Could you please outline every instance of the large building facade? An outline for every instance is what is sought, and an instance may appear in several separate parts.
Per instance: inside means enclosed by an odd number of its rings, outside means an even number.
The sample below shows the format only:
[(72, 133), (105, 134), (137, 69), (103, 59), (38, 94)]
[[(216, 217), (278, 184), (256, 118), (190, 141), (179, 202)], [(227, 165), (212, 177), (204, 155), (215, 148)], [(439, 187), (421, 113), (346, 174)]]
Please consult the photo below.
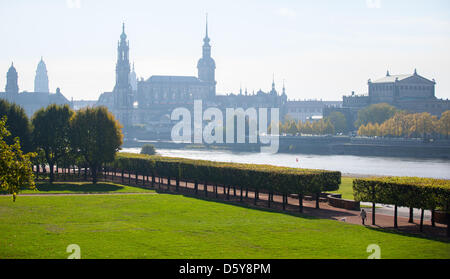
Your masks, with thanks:
[[(444, 112), (450, 109), (450, 100), (438, 99), (435, 95), (435, 91), (436, 81), (428, 79), (420, 75), (415, 71), (411, 74), (391, 75), (388, 70), (386, 76), (373, 81), (369, 78), (368, 83), (368, 95), (356, 95), (353, 91), (350, 96), (343, 96), (343, 101), (342, 108), (337, 109), (346, 115), (350, 125), (356, 121), (358, 111), (373, 104), (386, 103), (411, 113), (418, 113), (427, 112), (438, 117)], [(337, 108), (326, 108), (324, 114), (326, 115)]]
[(64, 96), (58, 87), (55, 93), (50, 93), (49, 90), (47, 71), (45, 63), (41, 57), (41, 59), (36, 70), (35, 83), (35, 92), (19, 92), (18, 73), (13, 63), (10, 67), (7, 73), (7, 81), (5, 89), (5, 92), (0, 92), (0, 97), (12, 103), (14, 103), (22, 107), (25, 111), (28, 117), (30, 117), (38, 110), (51, 104), (56, 104), (61, 105), (65, 104), (72, 105)]
[[(154, 131), (158, 134), (170, 134), (170, 130), (173, 123), (170, 119), (171, 112), (176, 108), (184, 107), (192, 111), (195, 100), (202, 100), (204, 107), (216, 107), (223, 110), (233, 107), (274, 107), (281, 108), (288, 101), (284, 87), (281, 95), (275, 89), (275, 83), (271, 84), (273, 89), (268, 92), (259, 91), (255, 94), (243, 94), (241, 89), (240, 94), (217, 94), (215, 76), (216, 64), (213, 58), (208, 30), (208, 25), (206, 21), (206, 28), (202, 48), (202, 55), (197, 64), (197, 76), (172, 76), (154, 75), (146, 79), (136, 80), (136, 72), (130, 72), (129, 49), (129, 43), (126, 39), (125, 28), (123, 27), (119, 42), (116, 69), (116, 83), (113, 91), (102, 93), (96, 105), (107, 106), (121, 123), (124, 127), (137, 126), (145, 127), (147, 131)], [(133, 82), (136, 82), (136, 89), (133, 89)]]

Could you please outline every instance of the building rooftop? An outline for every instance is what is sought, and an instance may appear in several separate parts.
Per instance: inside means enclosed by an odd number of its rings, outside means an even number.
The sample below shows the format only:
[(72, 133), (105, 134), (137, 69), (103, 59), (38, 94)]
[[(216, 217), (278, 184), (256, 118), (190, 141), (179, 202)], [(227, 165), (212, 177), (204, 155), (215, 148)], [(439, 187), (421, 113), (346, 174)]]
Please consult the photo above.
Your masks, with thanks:
[(146, 81), (149, 82), (154, 82), (173, 83), (198, 83), (199, 81), (199, 79), (197, 77), (193, 76), (161, 76), (155, 75), (157, 76), (152, 76)]

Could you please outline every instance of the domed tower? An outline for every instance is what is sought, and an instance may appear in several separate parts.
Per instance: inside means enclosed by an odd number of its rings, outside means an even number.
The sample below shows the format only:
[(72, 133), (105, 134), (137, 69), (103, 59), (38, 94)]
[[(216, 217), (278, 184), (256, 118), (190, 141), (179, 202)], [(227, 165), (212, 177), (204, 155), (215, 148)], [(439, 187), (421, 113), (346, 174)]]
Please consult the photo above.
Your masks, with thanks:
[(7, 81), (5, 89), (5, 93), (18, 94), (19, 90), (18, 85), (18, 74), (12, 63), (12, 64), (7, 73)]
[(41, 59), (37, 67), (35, 79), (34, 84), (34, 92), (41, 92), (48, 93), (49, 91), (49, 82), (48, 78), (46, 65), (41, 56)]
[(125, 127), (127, 127), (131, 125), (132, 110), (134, 94), (130, 82), (130, 73), (129, 50), (129, 42), (125, 33), (125, 24), (123, 24), (122, 29), (122, 33), (120, 36), (120, 40), (118, 43), (118, 49), (117, 47), (118, 54), (116, 66), (116, 82), (115, 86), (113, 90), (114, 104), (114, 113), (119, 122)]
[(213, 98), (216, 94), (216, 90), (215, 71), (216, 67), (215, 62), (211, 56), (211, 47), (209, 43), (210, 39), (208, 36), (208, 20), (206, 16), (206, 34), (203, 40), (204, 41), (202, 54), (202, 58), (198, 62), (197, 69), (198, 67), (198, 76), (199, 80), (208, 84), (209, 86), (209, 96)]
[(130, 85), (131, 86), (133, 91), (137, 91), (137, 76), (135, 72), (134, 61), (133, 63), (132, 70), (129, 75), (129, 79)]

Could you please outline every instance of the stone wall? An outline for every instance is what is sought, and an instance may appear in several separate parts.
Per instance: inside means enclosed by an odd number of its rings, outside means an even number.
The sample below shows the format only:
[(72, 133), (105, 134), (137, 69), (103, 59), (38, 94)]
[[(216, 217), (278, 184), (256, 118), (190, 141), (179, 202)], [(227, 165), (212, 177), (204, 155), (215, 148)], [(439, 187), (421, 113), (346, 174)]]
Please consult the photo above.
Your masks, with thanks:
[(328, 195), (328, 201), (329, 205), (333, 206), (333, 207), (346, 209), (351, 210), (359, 211), (360, 209), (360, 202), (355, 201), (351, 200), (347, 200), (343, 199), (340, 198), (340, 195), (338, 196), (331, 194), (332, 195)]

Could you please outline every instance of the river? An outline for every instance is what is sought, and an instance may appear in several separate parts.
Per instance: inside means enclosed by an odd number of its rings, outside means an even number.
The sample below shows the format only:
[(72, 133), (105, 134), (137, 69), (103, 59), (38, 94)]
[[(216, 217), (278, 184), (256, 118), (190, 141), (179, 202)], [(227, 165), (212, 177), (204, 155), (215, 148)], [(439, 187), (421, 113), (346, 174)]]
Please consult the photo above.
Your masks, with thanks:
[[(394, 176), (411, 176), (450, 179), (450, 160), (430, 159), (402, 158), (376, 157), (350, 156), (340, 155), (313, 155), (291, 154), (275, 154), (253, 153), (223, 151), (180, 149), (157, 149), (158, 154), (164, 156), (227, 162), (262, 164), (266, 164), (280, 166), (340, 171), (345, 175), (371, 175)], [(121, 152), (139, 153), (141, 148), (124, 148)]]

